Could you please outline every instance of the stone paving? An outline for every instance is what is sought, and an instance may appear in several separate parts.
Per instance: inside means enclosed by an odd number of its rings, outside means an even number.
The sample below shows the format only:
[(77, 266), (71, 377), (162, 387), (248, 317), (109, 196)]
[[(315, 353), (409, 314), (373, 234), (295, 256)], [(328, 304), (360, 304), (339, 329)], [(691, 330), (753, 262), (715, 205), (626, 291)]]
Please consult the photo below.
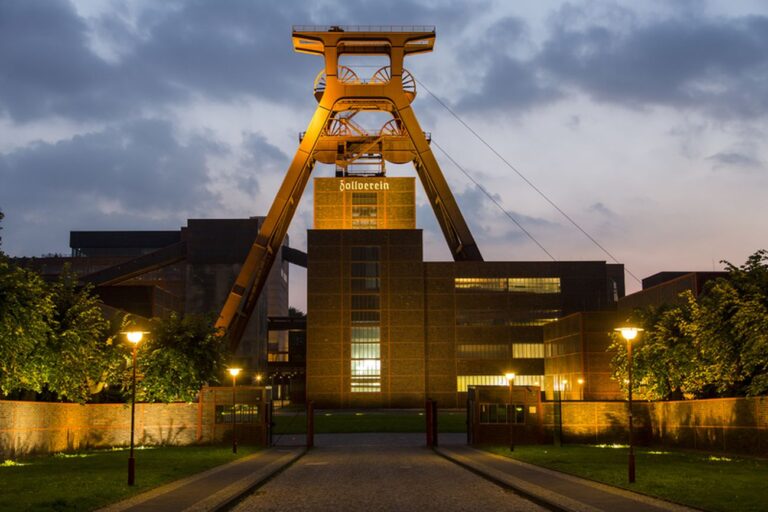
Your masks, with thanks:
[(441, 457), (424, 446), (424, 434), (341, 434), (315, 436), (316, 447), (286, 470), (242, 501), (234, 510), (239, 512), (262, 511), (334, 511), (358, 510), (366, 512), (389, 511), (532, 511), (546, 510), (514, 493), (501, 488)]

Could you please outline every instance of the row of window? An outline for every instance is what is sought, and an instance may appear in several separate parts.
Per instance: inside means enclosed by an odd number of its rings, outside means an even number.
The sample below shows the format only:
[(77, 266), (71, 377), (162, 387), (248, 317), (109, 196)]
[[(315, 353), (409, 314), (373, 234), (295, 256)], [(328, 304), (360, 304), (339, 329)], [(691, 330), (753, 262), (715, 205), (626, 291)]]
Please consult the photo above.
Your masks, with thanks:
[[(457, 392), (466, 392), (469, 386), (506, 386), (508, 383), (504, 375), (459, 375), (457, 378)], [(517, 375), (514, 380), (514, 385), (523, 386), (542, 386), (544, 375)]]
[(561, 292), (560, 277), (495, 278), (475, 278), (457, 277), (455, 280), (455, 290), (483, 291), (492, 291), (516, 293), (551, 294), (556, 294)]
[(562, 310), (558, 308), (547, 308), (543, 309), (535, 309), (520, 311), (492, 310), (490, 311), (456, 311), (455, 321), (457, 326), (541, 326), (558, 319), (562, 314)]
[[(456, 354), (459, 359), (487, 359), (491, 360), (500, 359), (507, 359), (510, 355), (510, 344), (461, 344), (456, 346)], [(511, 343), (512, 351), (512, 358), (517, 359), (539, 359), (544, 358), (544, 344), (540, 343)]]

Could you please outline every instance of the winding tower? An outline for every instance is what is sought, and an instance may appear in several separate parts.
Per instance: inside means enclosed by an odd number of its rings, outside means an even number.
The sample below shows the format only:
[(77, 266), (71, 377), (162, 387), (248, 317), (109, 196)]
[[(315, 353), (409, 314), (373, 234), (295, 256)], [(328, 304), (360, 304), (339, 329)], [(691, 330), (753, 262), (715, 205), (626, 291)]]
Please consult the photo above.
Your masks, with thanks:
[[(318, 105), (306, 131), (300, 136), (300, 143), (272, 205), (222, 309), (216, 325), (228, 333), (233, 348), (238, 345), (301, 198), (315, 163), (336, 164), (336, 176), (380, 177), (385, 175), (385, 162), (404, 164), (412, 162), (455, 261), (482, 261), (481, 254), (431, 150), (428, 137), (422, 130), (411, 106), (416, 94), (416, 80), (403, 66), (406, 55), (432, 52), (435, 39), (435, 27), (387, 27), (295, 26), (293, 30), (293, 44), (295, 51), (324, 57), (325, 65), (315, 79), (314, 92)], [(390, 64), (382, 67), (369, 77), (361, 78), (353, 69), (339, 64), (339, 58), (344, 54), (387, 56)], [(357, 114), (373, 111), (389, 113), (391, 117), (377, 133), (371, 133), (354, 121)]]

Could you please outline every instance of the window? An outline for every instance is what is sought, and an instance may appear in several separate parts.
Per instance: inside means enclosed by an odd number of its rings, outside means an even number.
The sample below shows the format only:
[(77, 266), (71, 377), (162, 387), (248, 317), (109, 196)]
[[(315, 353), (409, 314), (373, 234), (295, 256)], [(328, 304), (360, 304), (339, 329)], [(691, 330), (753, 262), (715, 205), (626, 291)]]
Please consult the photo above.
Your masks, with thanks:
[(514, 343), (512, 346), (512, 357), (516, 359), (533, 359), (544, 358), (544, 343)]
[[(351, 289), (350, 372), (350, 391), (354, 393), (381, 392), (381, 356), (380, 344), (381, 340), (380, 317), (380, 261), (380, 248), (376, 246), (357, 246), (351, 248), (351, 265), (350, 269)], [(353, 216), (370, 215), (375, 228), (375, 214), (376, 194), (353, 193)], [(373, 208), (373, 213), (362, 208)], [(373, 206), (354, 206), (354, 205), (375, 205)], [(358, 208), (356, 215), (354, 209)]]
[(351, 276), (354, 278), (379, 278), (379, 262), (351, 262)]
[[(503, 375), (459, 375), (457, 378), (457, 392), (466, 392), (468, 386), (508, 386), (508, 383)], [(514, 381), (514, 385), (519, 386), (540, 386), (543, 381), (543, 375), (516, 375)]]
[(538, 277), (534, 278), (508, 278), (508, 290), (512, 293), (532, 293), (543, 294), (560, 293), (561, 289), (560, 284), (560, 278), (554, 277)]
[(380, 315), (379, 311), (351, 311), (351, 324), (378, 324), (380, 320)]
[(491, 291), (507, 291), (507, 284), (506, 279), (502, 278), (455, 278), (455, 289), (460, 290)]
[(559, 277), (545, 277), (495, 278), (473, 277), (458, 277), (454, 279), (456, 290), (481, 291), (492, 291), (516, 293), (551, 294), (557, 294), (561, 292), (561, 285)]
[(354, 312), (354, 310), (378, 310), (380, 306), (380, 299), (379, 295), (368, 294), (366, 295), (351, 295), (351, 308)]
[(352, 229), (368, 229), (377, 227), (378, 210), (376, 193), (352, 193), (352, 205), (351, 209), (352, 225)]
[(507, 359), (509, 356), (509, 346), (505, 344), (461, 344), (456, 346), (456, 354), (458, 359)]

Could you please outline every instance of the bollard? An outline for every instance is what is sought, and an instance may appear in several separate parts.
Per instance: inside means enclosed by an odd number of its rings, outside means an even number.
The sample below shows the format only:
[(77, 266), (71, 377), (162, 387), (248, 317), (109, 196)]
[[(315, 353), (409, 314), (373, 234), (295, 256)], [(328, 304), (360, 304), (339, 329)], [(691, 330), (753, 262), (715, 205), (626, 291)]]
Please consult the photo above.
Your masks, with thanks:
[(314, 403), (311, 401), (307, 401), (306, 406), (306, 445), (307, 449), (313, 448), (314, 444)]

